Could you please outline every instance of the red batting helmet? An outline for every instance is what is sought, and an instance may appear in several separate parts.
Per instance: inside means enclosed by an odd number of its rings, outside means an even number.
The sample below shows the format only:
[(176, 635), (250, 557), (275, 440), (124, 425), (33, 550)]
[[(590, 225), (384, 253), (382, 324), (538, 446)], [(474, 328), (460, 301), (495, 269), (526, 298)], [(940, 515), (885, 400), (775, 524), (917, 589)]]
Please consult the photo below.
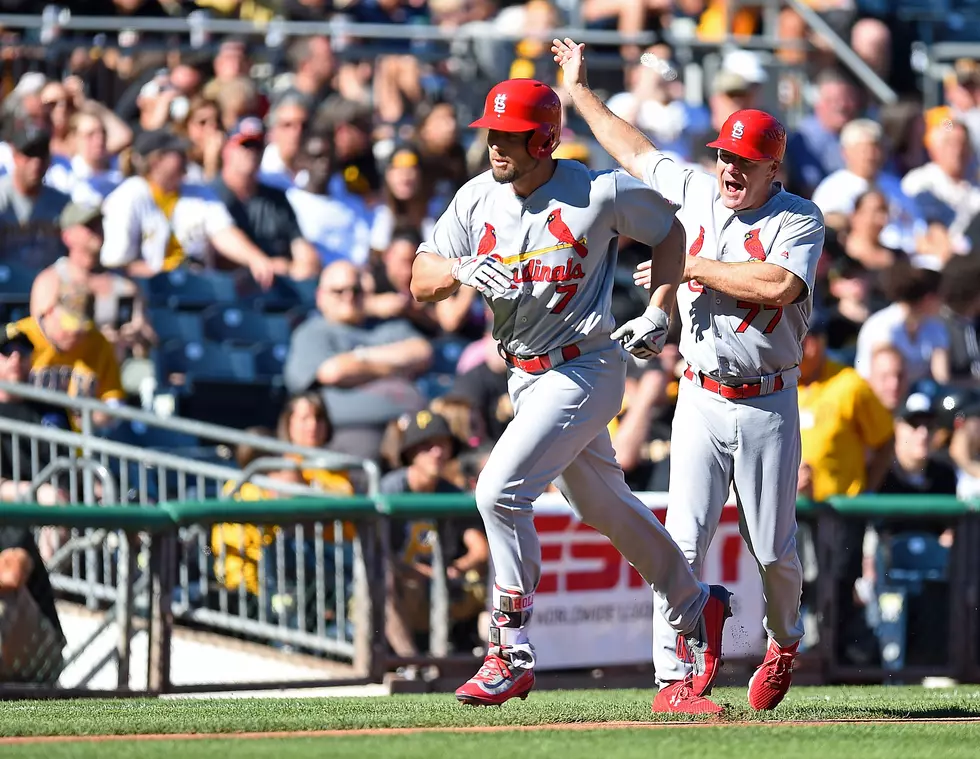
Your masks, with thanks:
[(745, 109), (734, 112), (724, 123), (717, 139), (706, 146), (725, 150), (743, 158), (754, 161), (783, 161), (786, 144), (786, 131), (782, 124), (773, 116), (763, 111), (751, 109)]
[(533, 132), (528, 144), (528, 152), (534, 158), (541, 159), (549, 157), (560, 143), (561, 104), (557, 93), (549, 86), (539, 81), (528, 79), (512, 79), (501, 82), (491, 89), (486, 99), (483, 116), (469, 126), (508, 132)]

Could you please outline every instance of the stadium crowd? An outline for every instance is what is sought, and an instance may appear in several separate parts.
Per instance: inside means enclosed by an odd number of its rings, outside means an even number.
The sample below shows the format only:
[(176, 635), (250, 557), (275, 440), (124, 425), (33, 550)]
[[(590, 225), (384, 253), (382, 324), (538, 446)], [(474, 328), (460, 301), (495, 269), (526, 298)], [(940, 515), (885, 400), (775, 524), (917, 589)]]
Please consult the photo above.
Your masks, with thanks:
[[(599, 29), (683, 31), (709, 42), (722, 38), (727, 23), (746, 35), (762, 28), (759, 11), (742, 7), (730, 18), (725, 0), (526, 0), (284, 0), (278, 3), (225, 0), (81, 0), (61, 3), (77, 15), (182, 17), (196, 11), (248, 21), (347, 19), (381, 24), (483, 25), (486, 37), (459, 55), (434, 56), (432, 43), (311, 36), (286, 40), (284, 54), (270, 58), (242, 37), (215, 38), (206, 54), (182, 44), (166, 50), (167, 34), (146, 31), (126, 43), (79, 42), (53, 72), (33, 58), (34, 41), (5, 32), (0, 173), (0, 265), (9, 287), (27, 282), (29, 300), (4, 296), (0, 376), (121, 404), (150, 392), (176, 394), (178, 412), (193, 415), (190, 379), (214, 378), (238, 428), (272, 427), (280, 409), (253, 403), (281, 386), (290, 396), (274, 436), (383, 462), (389, 492), (470, 489), (486, 452), (512, 416), (504, 369), (481, 298), (468, 287), (438, 305), (417, 303), (408, 290), (414, 252), (461, 184), (488, 168), (484, 136), (467, 128), (468, 116), (495, 79), (533, 76), (561, 88), (548, 48), (551, 30), (572, 19)], [(645, 49), (605, 47), (625, 62), (598, 73), (612, 111), (636, 125), (679, 161), (713, 171), (715, 153), (703, 146), (732, 112), (748, 106), (806, 113), (793, 123), (781, 181), (822, 208), (828, 231), (802, 367), (803, 457), (799, 493), (816, 499), (869, 492), (980, 495), (980, 63), (958, 60), (942, 82), (945, 104), (925, 111), (907, 45), (916, 30), (868, 3), (810, 1), (867, 64), (902, 97), (885, 107), (840, 68), (821, 40), (807, 53), (789, 43), (769, 60), (745, 50), (728, 50), (699, 100), (686, 91), (677, 49), (665, 40)], [(622, 412), (610, 427), (617, 455), (635, 490), (666, 491), (670, 420), (682, 365), (674, 336), (658, 362), (632, 362)], [(397, 542), (404, 571), (394, 577), (392, 647), (410, 656), (416, 648), (410, 631), (428, 620), (417, 599), (427, 573), (417, 555), (420, 530), (410, 525)], [(613, 167), (569, 107), (557, 156), (602, 169)], [(614, 312), (621, 323), (643, 305), (629, 273), (650, 251), (622, 239)], [(487, 557), (479, 524), (461, 530), (452, 566), (461, 584)], [(215, 570), (223, 582), (255, 588), (264, 537), (253, 534), (256, 551)], [(303, 471), (299, 479), (334, 493), (355, 487), (337, 474)], [(16, 499), (25, 482), (4, 453), (0, 496)], [(792, 11), (782, 11), (781, 40), (805, 39), (808, 29)], [(223, 525), (212, 540), (238, 546), (237, 526)], [(806, 78), (802, 89), (780, 77), (801, 70)], [(873, 568), (865, 564), (851, 573), (873, 582)], [(4, 400), (0, 413), (30, 415)], [(499, 41), (494, 32), (519, 35), (516, 42)]]

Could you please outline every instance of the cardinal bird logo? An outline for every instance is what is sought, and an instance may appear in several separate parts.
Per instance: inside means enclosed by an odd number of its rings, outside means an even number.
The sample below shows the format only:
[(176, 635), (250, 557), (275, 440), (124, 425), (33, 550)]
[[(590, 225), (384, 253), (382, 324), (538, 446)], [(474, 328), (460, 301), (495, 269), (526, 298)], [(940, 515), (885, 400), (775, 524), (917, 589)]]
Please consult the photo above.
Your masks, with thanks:
[(575, 239), (575, 238), (566, 224), (561, 217), (561, 209), (552, 210), (547, 218), (547, 226), (549, 233), (555, 237), (559, 242), (564, 243), (571, 246), (579, 256), (583, 258), (588, 255), (588, 249), (585, 244)]
[(744, 248), (753, 260), (765, 261), (766, 257), (765, 249), (759, 238), (760, 228), (756, 228), (745, 234), (744, 243)]
[(689, 251), (689, 256), (697, 256), (700, 252), (703, 246), (705, 235), (705, 230), (703, 226), (699, 226), (699, 234), (695, 241), (691, 245)]
[(484, 223), (485, 228), (482, 236), (479, 242), (477, 252), (478, 255), (485, 255), (491, 252), (496, 247), (496, 233), (494, 227), (488, 223)]

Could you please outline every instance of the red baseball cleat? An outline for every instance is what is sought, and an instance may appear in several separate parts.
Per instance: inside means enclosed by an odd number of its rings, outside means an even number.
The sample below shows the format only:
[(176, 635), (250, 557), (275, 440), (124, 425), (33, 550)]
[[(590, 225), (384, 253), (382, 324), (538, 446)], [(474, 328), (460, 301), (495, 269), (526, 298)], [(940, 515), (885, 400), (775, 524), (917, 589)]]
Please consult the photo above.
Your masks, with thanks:
[(659, 690), (652, 704), (652, 713), (697, 714), (719, 714), (723, 712), (723, 707), (703, 697), (697, 695), (692, 688), (691, 678), (681, 681), (676, 681)]
[(525, 669), (511, 668), (509, 662), (499, 655), (500, 649), (493, 646), (486, 657), (483, 665), (474, 677), (469, 680), (456, 691), (456, 698), (462, 703), (475, 706), (484, 705), (500, 705), (514, 697), (526, 699), (534, 685), (535, 677), (533, 669)]
[(765, 660), (750, 678), (748, 689), (748, 700), (751, 707), (757, 710), (772, 710), (783, 700), (791, 685), (793, 665), (797, 654), (799, 643), (783, 648), (770, 639)]
[(693, 665), (693, 677), (691, 686), (695, 695), (700, 697), (710, 694), (722, 663), (722, 647), (724, 627), (727, 620), (732, 616), (731, 603), (731, 593), (722, 586), (713, 585), (709, 587), (709, 597), (698, 624), (694, 631), (686, 636), (684, 641)]

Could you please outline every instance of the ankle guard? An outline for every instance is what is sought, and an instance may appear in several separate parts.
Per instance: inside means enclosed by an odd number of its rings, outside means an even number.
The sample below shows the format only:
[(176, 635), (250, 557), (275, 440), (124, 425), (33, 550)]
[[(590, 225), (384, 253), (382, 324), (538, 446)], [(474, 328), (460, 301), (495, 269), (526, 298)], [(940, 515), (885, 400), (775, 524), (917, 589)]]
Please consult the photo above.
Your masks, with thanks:
[(533, 593), (526, 595), (515, 589), (503, 588), (495, 584), (493, 590), (493, 607), (489, 637), (491, 645), (503, 647), (526, 644), (528, 640), (525, 628), (531, 619), (533, 608)]

